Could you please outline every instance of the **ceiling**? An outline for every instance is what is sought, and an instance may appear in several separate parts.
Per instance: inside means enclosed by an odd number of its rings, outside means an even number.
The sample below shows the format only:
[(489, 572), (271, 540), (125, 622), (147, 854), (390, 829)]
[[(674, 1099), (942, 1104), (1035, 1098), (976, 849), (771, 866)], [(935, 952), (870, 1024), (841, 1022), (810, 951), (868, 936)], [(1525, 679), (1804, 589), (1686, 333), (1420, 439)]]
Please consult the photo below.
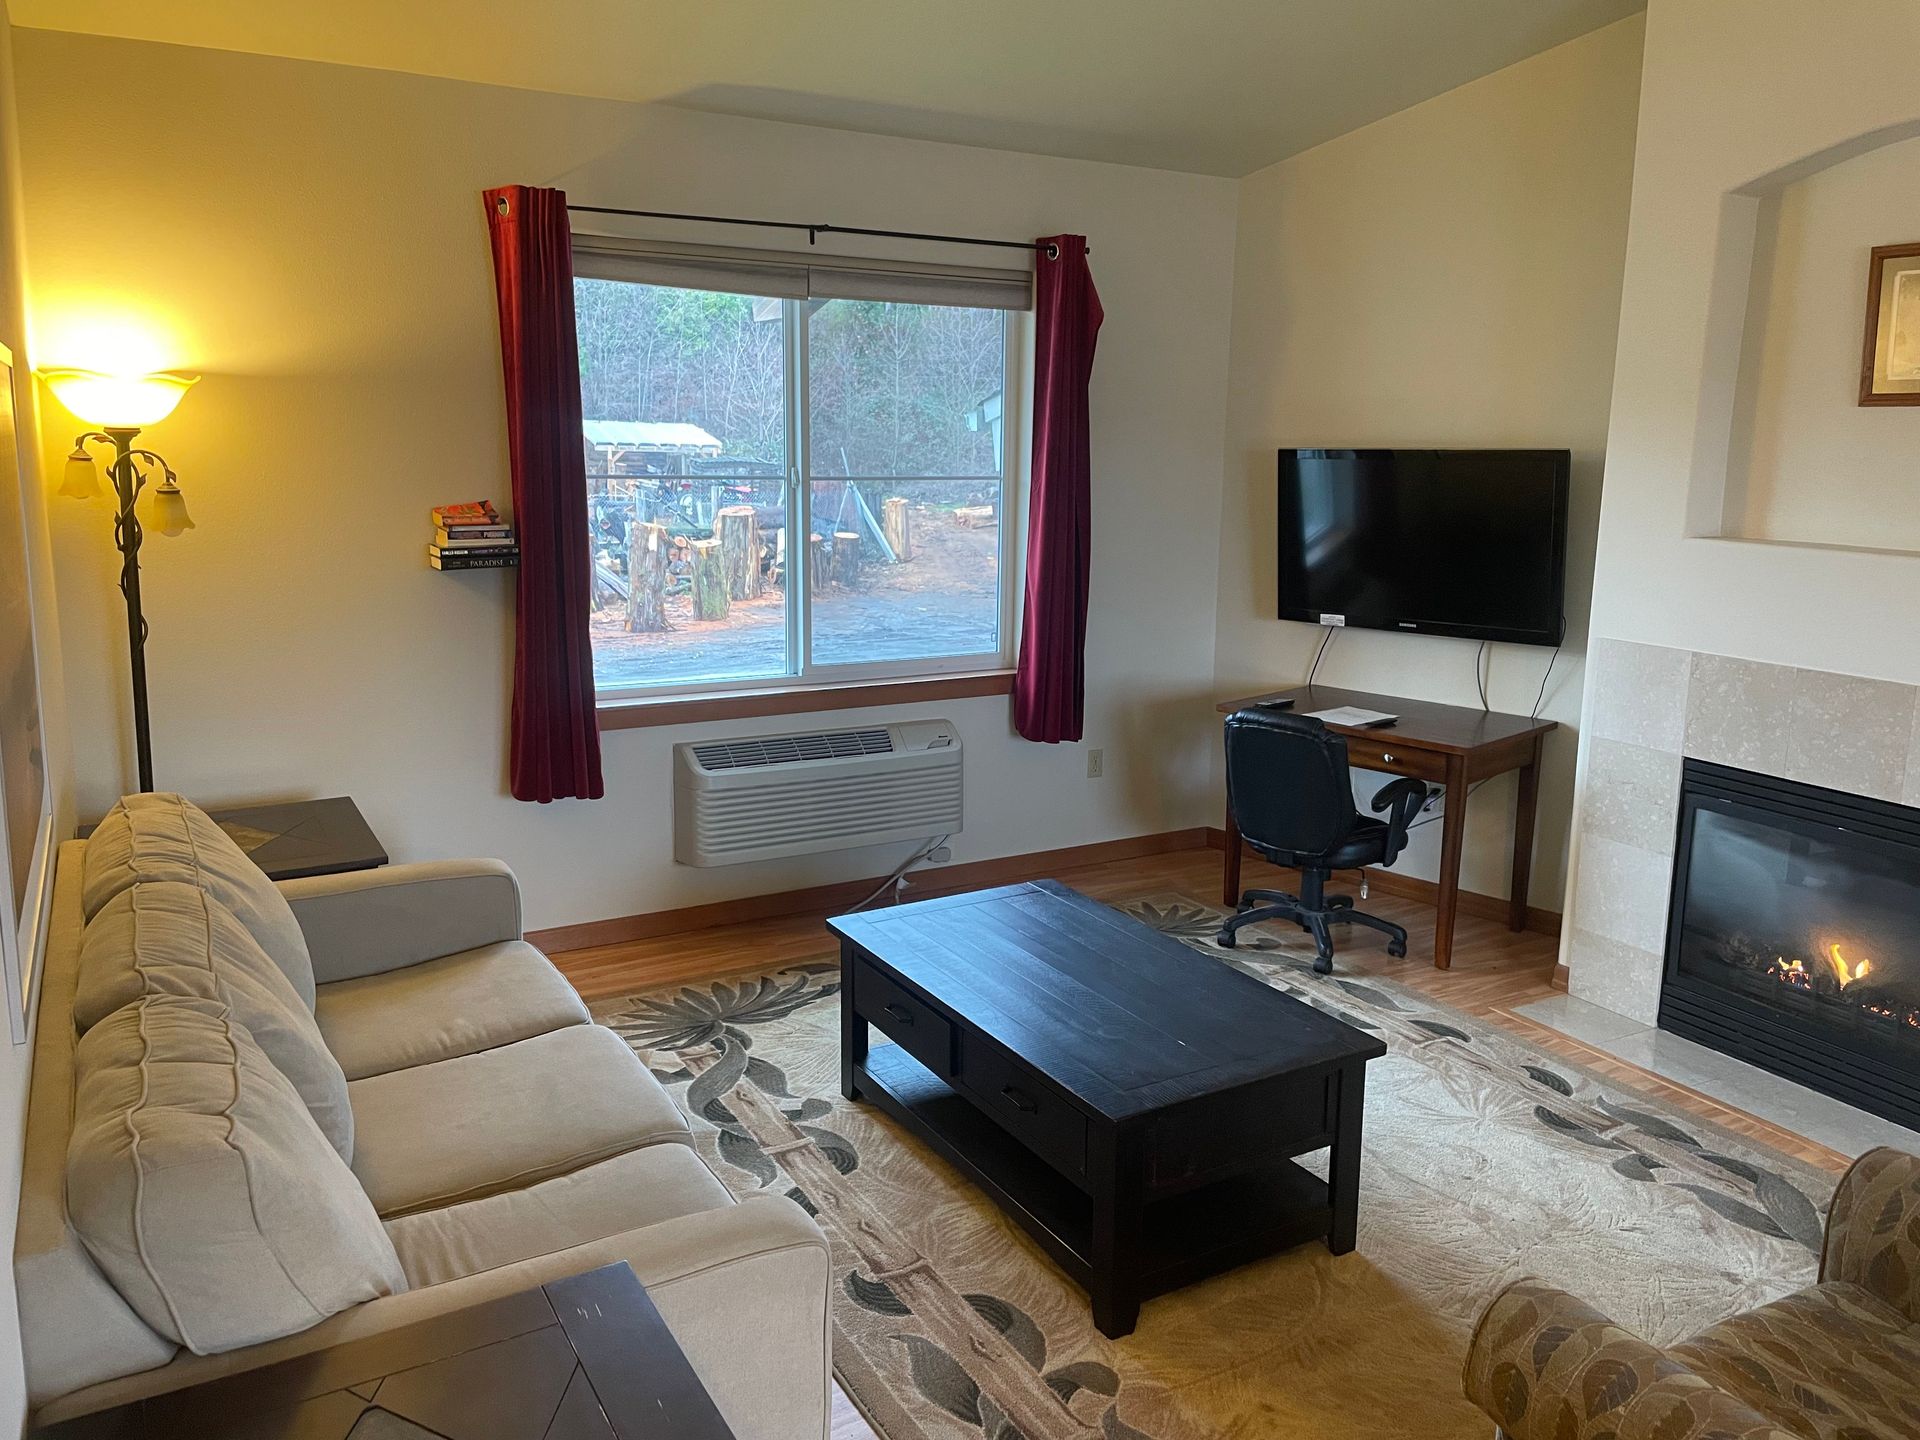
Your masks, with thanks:
[(1642, 9), (1645, 0), (946, 0), (342, 0), (8, 0), (14, 24), (332, 62), (578, 95), (661, 102), (764, 119), (1238, 177)]

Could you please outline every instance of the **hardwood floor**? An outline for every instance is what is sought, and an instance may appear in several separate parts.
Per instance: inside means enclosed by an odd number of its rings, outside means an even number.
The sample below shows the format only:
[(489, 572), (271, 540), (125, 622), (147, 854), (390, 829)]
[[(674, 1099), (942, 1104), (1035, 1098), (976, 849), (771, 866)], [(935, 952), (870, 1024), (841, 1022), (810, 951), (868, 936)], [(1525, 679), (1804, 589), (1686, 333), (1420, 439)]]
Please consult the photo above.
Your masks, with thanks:
[[(1440, 972), (1431, 965), (1433, 915), (1426, 902), (1375, 890), (1363, 907), (1407, 927), (1408, 955), (1401, 960), (1386, 956), (1383, 937), (1359, 929), (1341, 938), (1337, 964), (1344, 973), (1387, 976), (1461, 1010), (1509, 1029), (1545, 1049), (1662, 1099), (1707, 1121), (1835, 1173), (1845, 1168), (1846, 1156), (1601, 1052), (1515, 1013), (1515, 1007), (1557, 993), (1552, 984), (1557, 946), (1552, 938), (1532, 931), (1513, 933), (1493, 918), (1461, 913), (1456, 926), (1452, 969)], [(835, 956), (836, 948), (823, 926), (823, 912), (766, 919), (553, 954), (554, 961), (589, 1001)], [(1205, 904), (1217, 903), (1222, 860), (1218, 851), (1198, 848), (1030, 876), (1056, 879), (1108, 903), (1171, 892)], [(836, 1385), (831, 1440), (873, 1440), (873, 1432)], [(1243, 867), (1243, 886), (1289, 888), (1290, 875), (1249, 856)], [(944, 893), (935, 870), (908, 891), (909, 899)]]

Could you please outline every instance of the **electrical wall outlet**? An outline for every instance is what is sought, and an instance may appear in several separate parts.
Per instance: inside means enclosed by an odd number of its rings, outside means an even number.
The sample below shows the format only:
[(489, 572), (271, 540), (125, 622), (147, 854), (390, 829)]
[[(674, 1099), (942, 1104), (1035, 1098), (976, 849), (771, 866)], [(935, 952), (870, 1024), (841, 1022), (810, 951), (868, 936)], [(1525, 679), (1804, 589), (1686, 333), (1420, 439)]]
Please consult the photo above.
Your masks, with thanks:
[(928, 862), (937, 864), (950, 862), (952, 855), (951, 847), (942, 845), (928, 852), (926, 858)]
[(1104, 773), (1104, 750), (1100, 748), (1092, 748), (1087, 751), (1087, 777), (1092, 778), (1101, 778)]

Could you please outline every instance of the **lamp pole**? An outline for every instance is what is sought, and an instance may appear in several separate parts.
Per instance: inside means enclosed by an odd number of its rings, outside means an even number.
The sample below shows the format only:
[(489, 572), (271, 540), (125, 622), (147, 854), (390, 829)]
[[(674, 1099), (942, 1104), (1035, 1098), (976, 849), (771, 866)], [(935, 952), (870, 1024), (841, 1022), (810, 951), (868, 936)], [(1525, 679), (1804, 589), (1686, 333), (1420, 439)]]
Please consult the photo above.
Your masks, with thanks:
[(112, 475), (117, 504), (115, 520), (115, 543), (123, 558), (119, 585), (126, 604), (133, 713), (139, 789), (143, 794), (154, 790), (145, 655), (147, 628), (141, 605), (139, 554), (144, 533), (134, 506), (144, 477), (138, 475), (134, 466), (132, 440), (140, 433), (136, 427), (105, 427), (104, 434), (116, 447)]
[(161, 535), (174, 536), (194, 527), (173, 472), (160, 455), (134, 444), (143, 427), (167, 418), (198, 377), (163, 371), (141, 376), (115, 375), (75, 368), (49, 368), (38, 373), (73, 415), (98, 428), (79, 435), (66, 461), (60, 494), (83, 501), (99, 495), (97, 468), (88, 447), (100, 441), (112, 446), (111, 478), (115, 498), (114, 539), (122, 560), (119, 584), (126, 606), (130, 673), (139, 791), (154, 790), (145, 653), (148, 628), (142, 612), (139, 557), (145, 530), (136, 512), (136, 502), (150, 480), (158, 480), (152, 501), (152, 522)]
[(152, 792), (153, 778), (145, 651), (148, 628), (142, 609), (139, 556), (145, 533), (135, 505), (150, 478), (160, 476), (156, 504), (161, 507), (157, 519), (162, 533), (175, 534), (192, 526), (179, 493), (174, 474), (160, 455), (132, 443), (140, 433), (140, 427), (107, 425), (78, 437), (68, 466), (78, 465), (84, 475), (91, 475), (91, 462), (85, 447), (101, 440), (114, 446), (110, 474), (115, 498), (114, 539), (123, 561), (119, 583), (126, 606), (130, 673), (139, 791)]

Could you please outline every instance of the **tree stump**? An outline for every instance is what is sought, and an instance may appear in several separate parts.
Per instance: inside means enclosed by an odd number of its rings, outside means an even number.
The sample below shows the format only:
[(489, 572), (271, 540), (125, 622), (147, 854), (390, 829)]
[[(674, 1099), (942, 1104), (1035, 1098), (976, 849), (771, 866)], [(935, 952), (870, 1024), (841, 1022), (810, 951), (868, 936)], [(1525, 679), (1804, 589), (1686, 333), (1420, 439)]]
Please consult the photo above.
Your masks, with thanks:
[(693, 610), (696, 620), (707, 621), (725, 619), (729, 610), (729, 597), (721, 544), (717, 539), (693, 541), (691, 545)]
[(716, 535), (719, 541), (728, 597), (734, 601), (757, 598), (762, 591), (761, 552), (756, 510), (751, 505), (736, 505), (719, 509), (716, 518)]
[(832, 553), (831, 542), (817, 533), (810, 535), (808, 550), (809, 578), (812, 588), (817, 591), (828, 585), (832, 579), (831, 571)]
[(832, 576), (833, 582), (844, 588), (853, 589), (859, 581), (861, 537), (856, 533), (843, 531), (834, 533), (831, 556)]
[(961, 507), (954, 512), (955, 520), (962, 526), (968, 528), (985, 528), (996, 524), (995, 506), (991, 505)]
[(665, 593), (670, 542), (665, 525), (650, 523), (628, 526), (628, 593), (626, 627), (629, 632), (658, 633), (672, 629), (665, 612)]
[(901, 496), (884, 499), (882, 507), (882, 530), (893, 553), (896, 563), (907, 563), (912, 557), (911, 521), (908, 501)]

